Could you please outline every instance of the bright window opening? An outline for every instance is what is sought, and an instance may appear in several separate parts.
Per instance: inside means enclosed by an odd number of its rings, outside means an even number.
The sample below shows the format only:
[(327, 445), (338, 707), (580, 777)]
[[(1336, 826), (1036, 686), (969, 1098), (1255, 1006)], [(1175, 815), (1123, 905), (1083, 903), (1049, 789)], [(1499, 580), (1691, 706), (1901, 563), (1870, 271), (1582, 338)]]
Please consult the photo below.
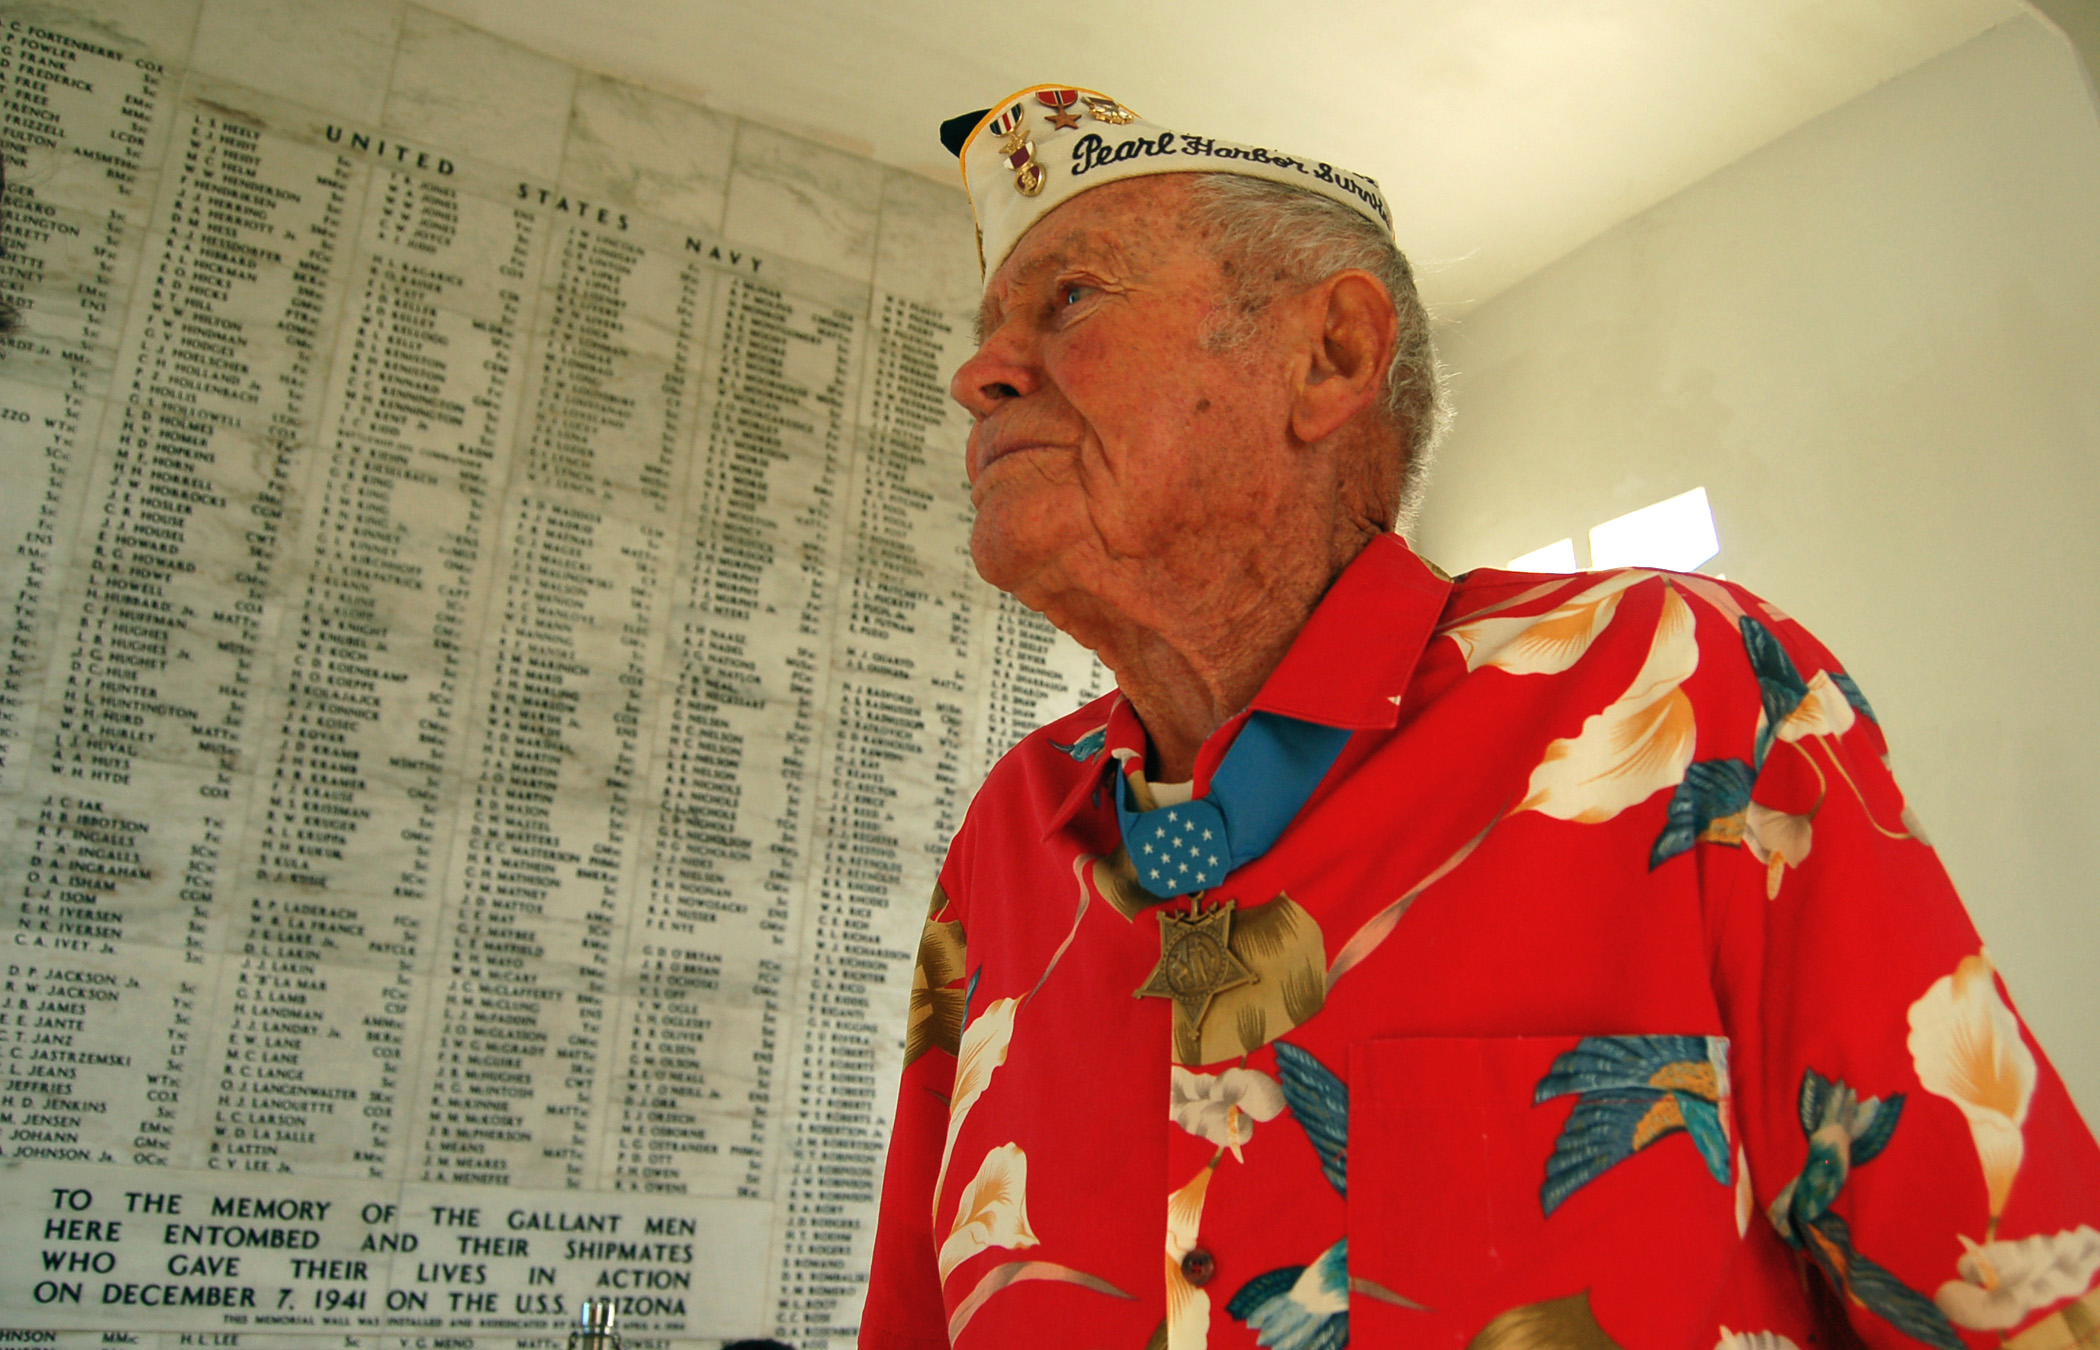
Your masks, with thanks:
[(1590, 531), (1591, 566), (1598, 569), (1638, 566), (1690, 572), (1717, 556), (1720, 547), (1708, 499), (1703, 486), (1600, 524)]
[(1547, 573), (1570, 573), (1580, 570), (1572, 538), (1565, 538), (1511, 560), (1507, 565), (1508, 570)]
[[(1589, 530), (1590, 568), (1601, 569), (1633, 566), (1690, 572), (1717, 557), (1720, 545), (1705, 488), (1700, 487), (1605, 522)], [(1564, 574), (1581, 570), (1572, 538), (1564, 538), (1515, 558), (1507, 564), (1509, 570)]]

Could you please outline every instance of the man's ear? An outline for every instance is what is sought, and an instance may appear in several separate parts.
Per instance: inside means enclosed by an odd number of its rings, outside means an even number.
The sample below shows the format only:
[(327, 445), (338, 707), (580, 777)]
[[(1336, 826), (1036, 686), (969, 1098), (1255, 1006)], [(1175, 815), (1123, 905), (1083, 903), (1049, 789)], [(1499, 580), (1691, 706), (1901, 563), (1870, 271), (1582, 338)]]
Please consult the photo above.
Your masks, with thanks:
[(1300, 355), (1303, 373), (1291, 407), (1291, 430), (1301, 442), (1312, 443), (1326, 439), (1382, 398), (1386, 372), (1396, 345), (1398, 320), (1384, 286), (1368, 272), (1352, 268), (1324, 279), (1300, 297), (1308, 350)]

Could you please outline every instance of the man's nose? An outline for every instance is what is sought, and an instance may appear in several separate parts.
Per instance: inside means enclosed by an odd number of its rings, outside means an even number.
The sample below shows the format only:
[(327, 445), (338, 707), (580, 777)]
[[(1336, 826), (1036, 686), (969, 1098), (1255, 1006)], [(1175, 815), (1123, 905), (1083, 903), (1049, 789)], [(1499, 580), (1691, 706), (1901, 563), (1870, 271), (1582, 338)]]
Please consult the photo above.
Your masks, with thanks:
[(950, 383), (950, 396), (976, 418), (983, 419), (1007, 400), (1021, 397), (1040, 386), (1041, 376), (1032, 345), (1009, 324), (987, 335), (976, 352), (957, 370)]

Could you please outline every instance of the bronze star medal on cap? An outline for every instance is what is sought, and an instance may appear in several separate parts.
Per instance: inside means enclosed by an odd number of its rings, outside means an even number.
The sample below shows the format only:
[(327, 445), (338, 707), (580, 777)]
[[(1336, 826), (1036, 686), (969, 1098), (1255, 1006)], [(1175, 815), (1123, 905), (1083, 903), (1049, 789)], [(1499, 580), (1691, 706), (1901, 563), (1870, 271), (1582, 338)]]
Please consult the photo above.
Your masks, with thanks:
[(1070, 111), (1079, 99), (1079, 91), (1072, 89), (1039, 90), (1036, 96), (1039, 102), (1052, 110), (1049, 119), (1052, 126), (1059, 130), (1076, 129), (1080, 120), (1078, 115)]
[(1232, 915), (1237, 902), (1229, 901), (1206, 912), (1199, 906), (1186, 914), (1160, 913), (1161, 954), (1157, 965), (1134, 995), (1138, 997), (1164, 997), (1173, 1001), (1178, 1038), (1185, 1027), (1192, 1042), (1215, 994), (1255, 982), (1258, 977), (1229, 948)]

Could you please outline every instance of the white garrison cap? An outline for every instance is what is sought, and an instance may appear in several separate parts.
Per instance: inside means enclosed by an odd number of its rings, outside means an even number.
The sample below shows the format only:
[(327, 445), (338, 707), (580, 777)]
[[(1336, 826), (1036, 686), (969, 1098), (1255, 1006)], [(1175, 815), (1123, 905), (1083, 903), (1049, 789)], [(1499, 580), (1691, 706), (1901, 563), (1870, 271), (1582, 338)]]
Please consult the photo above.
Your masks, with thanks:
[(1053, 85), (1028, 86), (985, 110), (952, 119), (942, 125), (942, 140), (958, 156), (977, 225), (981, 268), (986, 276), (1000, 265), (1027, 229), (1063, 202), (1093, 187), (1135, 176), (1179, 172), (1221, 172), (1272, 180), (1322, 195), (1351, 208), (1392, 234), (1391, 214), (1381, 191), (1372, 178), (1288, 153), (1169, 130), (1141, 119), (1114, 99), (1090, 90)]

